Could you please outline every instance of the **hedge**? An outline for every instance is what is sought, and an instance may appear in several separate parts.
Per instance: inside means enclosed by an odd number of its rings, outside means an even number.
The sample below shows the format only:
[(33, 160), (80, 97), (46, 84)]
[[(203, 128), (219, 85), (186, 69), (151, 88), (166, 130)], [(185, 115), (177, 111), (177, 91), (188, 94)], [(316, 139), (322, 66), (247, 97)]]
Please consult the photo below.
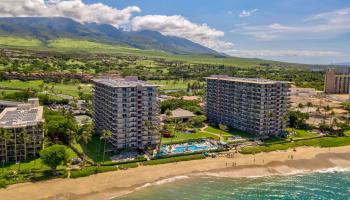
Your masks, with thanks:
[(123, 169), (134, 168), (138, 167), (138, 164), (136, 163), (125, 163), (127, 164), (123, 164), (111, 166), (92, 166), (83, 168), (79, 170), (73, 171), (71, 173), (70, 177), (72, 178), (76, 178), (88, 176), (99, 173), (107, 172), (111, 171), (115, 171), (119, 169)]
[(138, 163), (134, 163), (136, 162), (132, 163), (127, 163), (118, 165), (118, 168), (121, 169), (135, 168), (138, 167)]
[(72, 171), (70, 175), (71, 178), (75, 178), (89, 176), (97, 173), (97, 166), (89, 166), (91, 167), (86, 167), (76, 171)]
[(121, 162), (117, 162), (107, 161), (103, 163), (100, 163), (101, 166), (111, 166), (124, 164), (133, 163), (146, 161), (147, 159), (143, 157), (139, 157), (133, 160), (125, 161)]
[(206, 157), (205, 155), (201, 154), (197, 154), (193, 155), (190, 155), (175, 157), (161, 159), (151, 160), (142, 163), (145, 165), (153, 165), (169, 163), (184, 161), (194, 160), (205, 159)]

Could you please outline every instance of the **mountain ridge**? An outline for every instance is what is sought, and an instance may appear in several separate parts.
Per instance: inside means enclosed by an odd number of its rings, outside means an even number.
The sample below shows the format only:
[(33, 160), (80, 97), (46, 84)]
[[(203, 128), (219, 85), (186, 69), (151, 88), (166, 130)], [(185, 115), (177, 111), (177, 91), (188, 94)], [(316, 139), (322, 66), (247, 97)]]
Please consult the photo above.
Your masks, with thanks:
[(205, 54), (222, 57), (225, 57), (226, 55), (186, 39), (173, 36), (165, 36), (158, 32), (149, 30), (135, 31), (125, 31), (108, 24), (104, 24), (90, 23), (82, 24), (69, 18), (59, 17), (2, 17), (0, 20), (0, 35), (5, 36), (32, 37), (44, 42), (51, 40), (62, 38), (83, 39), (92, 41), (131, 47), (147, 50), (158, 50), (176, 54)]

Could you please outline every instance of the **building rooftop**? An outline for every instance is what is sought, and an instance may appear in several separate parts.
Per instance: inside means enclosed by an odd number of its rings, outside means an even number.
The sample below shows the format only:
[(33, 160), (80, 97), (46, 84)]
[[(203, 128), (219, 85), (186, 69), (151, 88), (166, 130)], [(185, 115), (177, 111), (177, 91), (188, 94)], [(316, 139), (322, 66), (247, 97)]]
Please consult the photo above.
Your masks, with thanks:
[(144, 86), (151, 86), (158, 87), (158, 85), (152, 84), (150, 84), (144, 81), (140, 80), (139, 81), (137, 77), (127, 77), (123, 78), (103, 78), (93, 79), (94, 82), (99, 83), (110, 86), (111, 87), (135, 87), (139, 85)]
[(5, 128), (23, 127), (37, 124), (40, 122), (44, 122), (43, 115), (43, 107), (41, 106), (34, 107), (29, 104), (23, 104), (16, 107), (12, 107), (6, 108), (1, 112), (0, 117), (0, 127)]
[(24, 103), (21, 102), (18, 102), (10, 101), (0, 100), (0, 105), (13, 106), (17, 106)]
[(213, 75), (209, 77), (206, 77), (206, 79), (219, 80), (223, 80), (235, 82), (255, 83), (258, 84), (267, 84), (284, 83), (289, 83), (286, 81), (276, 81), (267, 79), (255, 78), (244, 78), (232, 77), (225, 75)]
[(171, 118), (190, 118), (196, 116), (193, 113), (187, 110), (186, 110), (179, 108), (178, 109), (171, 111), (172, 115), (168, 117)]

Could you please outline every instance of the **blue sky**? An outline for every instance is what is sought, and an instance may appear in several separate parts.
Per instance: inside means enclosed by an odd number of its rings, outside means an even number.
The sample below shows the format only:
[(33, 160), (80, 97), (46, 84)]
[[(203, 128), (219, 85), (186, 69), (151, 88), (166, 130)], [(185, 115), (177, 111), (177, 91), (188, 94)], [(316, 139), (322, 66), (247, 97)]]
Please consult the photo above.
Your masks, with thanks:
[(218, 51), (224, 52), (232, 56), (251, 57), (302, 63), (329, 64), (343, 62), (350, 62), (350, 0), (15, 0), (11, 1), (0, 1), (0, 16), (4, 17), (38, 16), (55, 16), (69, 17), (82, 23), (92, 22), (101, 23), (108, 23), (118, 28), (137, 31), (147, 29), (161, 32), (162, 34), (183, 37)]
[[(103, 0), (83, 0), (87, 3), (92, 3), (101, 2), (110, 6), (120, 8), (137, 5), (142, 11), (135, 14), (140, 16), (149, 15), (180, 15), (192, 22), (198, 24), (206, 23), (210, 27), (224, 32), (225, 35), (219, 39), (233, 43), (233, 50), (229, 54), (247, 57), (258, 57), (268, 59), (306, 63), (323, 63), (327, 64), (335, 62), (350, 62), (350, 13), (346, 14), (347, 21), (343, 22), (348, 28), (341, 29), (338, 31), (331, 31), (313, 32), (307, 29), (298, 31), (284, 31), (276, 34), (275, 38), (258, 38), (247, 30), (254, 28), (259, 29), (256, 34), (261, 35), (265, 34), (272, 35), (271, 31), (264, 28), (273, 24), (277, 24), (285, 26), (290, 26), (301, 29), (305, 27), (321, 26), (328, 23), (321, 20), (306, 20), (320, 14), (334, 12), (350, 8), (350, 0), (214, 0)], [(247, 11), (245, 17), (239, 15), (245, 10)]]

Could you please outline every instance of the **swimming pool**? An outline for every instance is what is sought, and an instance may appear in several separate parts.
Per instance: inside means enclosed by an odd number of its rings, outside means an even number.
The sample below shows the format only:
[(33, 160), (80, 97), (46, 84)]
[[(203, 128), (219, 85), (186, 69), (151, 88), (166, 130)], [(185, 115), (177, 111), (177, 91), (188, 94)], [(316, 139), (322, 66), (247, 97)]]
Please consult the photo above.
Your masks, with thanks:
[(206, 151), (218, 149), (218, 145), (215, 144), (209, 141), (198, 141), (200, 142), (187, 143), (171, 145), (165, 145), (161, 146), (160, 151), (158, 155), (160, 156), (174, 154), (188, 153)]

